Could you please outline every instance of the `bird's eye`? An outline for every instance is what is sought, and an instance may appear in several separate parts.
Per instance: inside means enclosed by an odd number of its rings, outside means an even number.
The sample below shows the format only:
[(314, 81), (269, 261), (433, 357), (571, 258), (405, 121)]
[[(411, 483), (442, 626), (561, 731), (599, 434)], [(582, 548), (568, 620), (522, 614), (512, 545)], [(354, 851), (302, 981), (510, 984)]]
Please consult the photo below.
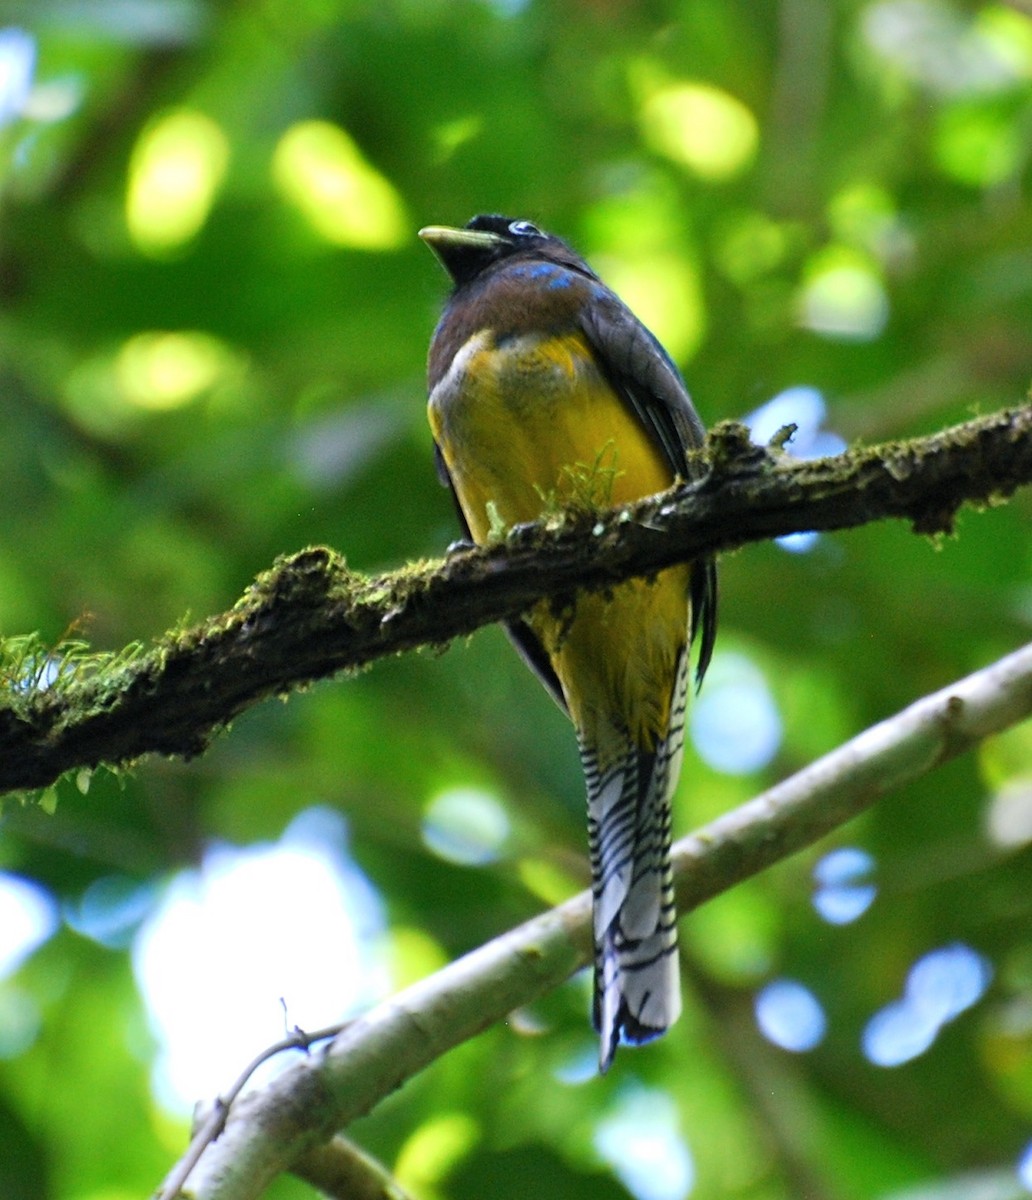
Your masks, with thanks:
[(508, 228), (510, 233), (519, 236), (540, 236), (541, 230), (534, 224), (527, 220), (519, 220), (511, 222)]

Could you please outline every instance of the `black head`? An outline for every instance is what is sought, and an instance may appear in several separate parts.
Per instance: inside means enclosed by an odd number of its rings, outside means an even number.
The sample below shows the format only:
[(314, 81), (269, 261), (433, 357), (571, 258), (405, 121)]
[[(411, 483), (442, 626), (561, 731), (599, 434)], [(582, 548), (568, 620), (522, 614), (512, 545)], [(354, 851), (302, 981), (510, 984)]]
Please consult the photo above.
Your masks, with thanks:
[(469, 283), (494, 264), (514, 257), (545, 258), (589, 273), (583, 261), (561, 240), (544, 232), (529, 220), (512, 218), (499, 215), (481, 215), (473, 217), (463, 228), (429, 226), (419, 231), (419, 235), (432, 249), (458, 286)]

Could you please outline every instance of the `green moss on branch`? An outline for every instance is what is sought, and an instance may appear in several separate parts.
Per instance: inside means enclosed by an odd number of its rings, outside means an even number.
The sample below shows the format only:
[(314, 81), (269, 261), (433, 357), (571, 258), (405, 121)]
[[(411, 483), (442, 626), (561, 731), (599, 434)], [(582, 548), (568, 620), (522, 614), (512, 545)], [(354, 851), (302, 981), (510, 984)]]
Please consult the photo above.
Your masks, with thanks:
[(579, 588), (601, 588), (697, 556), (799, 531), (831, 531), (888, 518), (907, 518), (919, 534), (949, 533), (960, 506), (998, 504), (1032, 479), (1032, 405), (963, 423), (933, 436), (848, 452), (830, 459), (795, 461), (778, 446), (756, 447), (741, 424), (721, 423), (697, 456), (694, 481), (624, 509), (579, 513), (514, 530), (499, 544), (371, 577), (351, 572), (339, 553), (317, 546), (279, 559), (257, 578), (233, 607), (190, 628), (170, 632), (146, 651), (135, 644), (116, 655), (91, 655), (79, 641), (47, 650), (31, 640), (8, 639), (1, 647), (0, 792), (46, 788), (68, 770), (129, 763), (147, 753), (194, 757), (240, 712), (263, 699), (419, 646), (444, 644), (485, 624), (515, 616), (543, 596), (573, 597)]

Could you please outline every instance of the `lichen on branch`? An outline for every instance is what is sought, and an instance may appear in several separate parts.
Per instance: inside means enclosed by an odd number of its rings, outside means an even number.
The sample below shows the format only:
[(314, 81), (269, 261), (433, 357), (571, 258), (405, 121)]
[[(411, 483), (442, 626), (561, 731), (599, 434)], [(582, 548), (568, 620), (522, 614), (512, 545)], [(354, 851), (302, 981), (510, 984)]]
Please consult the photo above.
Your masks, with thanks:
[(6, 661), (0, 661), (0, 793), (48, 788), (65, 772), (126, 764), (150, 752), (187, 758), (203, 752), (213, 736), (243, 710), (268, 697), (421, 645), (440, 645), (489, 623), (515, 617), (544, 596), (573, 599), (579, 589), (600, 589), (684, 560), (795, 532), (837, 530), (888, 518), (908, 519), (918, 534), (950, 532), (960, 506), (998, 504), (1032, 479), (1032, 404), (968, 421), (931, 436), (846, 452), (832, 458), (798, 461), (777, 445), (755, 446), (739, 423), (719, 424), (693, 460), (692, 480), (630, 506), (598, 512), (580, 509), (512, 530), (495, 544), (370, 577), (351, 571), (340, 553), (318, 546), (279, 559), (254, 581), (231, 610), (162, 636), (151, 648), (92, 657), (78, 641), (48, 649), (8, 639)]

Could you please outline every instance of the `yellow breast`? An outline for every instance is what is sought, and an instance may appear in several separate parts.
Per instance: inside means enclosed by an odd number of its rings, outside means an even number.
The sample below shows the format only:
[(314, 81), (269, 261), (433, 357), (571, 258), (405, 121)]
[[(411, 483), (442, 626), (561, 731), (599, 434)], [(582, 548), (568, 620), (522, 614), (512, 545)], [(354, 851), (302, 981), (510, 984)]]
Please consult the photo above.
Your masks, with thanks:
[[(430, 422), (473, 536), (480, 543), (499, 519), (507, 526), (536, 519), (551, 505), (580, 502), (600, 506), (625, 502), (666, 488), (674, 474), (641, 424), (607, 384), (579, 332), (558, 337), (526, 336), (496, 345), (490, 332), (474, 336), (456, 356), (451, 369), (435, 388), (430, 399)], [(497, 517), (493, 523), (487, 505)]]
[[(582, 335), (575, 331), (561, 336), (527, 335), (498, 343), (488, 330), (467, 341), (430, 396), (430, 421), (472, 536), (479, 544), (516, 523), (533, 521), (551, 508), (574, 503), (598, 507), (623, 503), (663, 490), (673, 482), (674, 472), (638, 417), (609, 386)], [(630, 581), (605, 596), (580, 596), (573, 621), (557, 619), (543, 601), (527, 619), (549, 653), (577, 727), (595, 742), (595, 731), (615, 718), (647, 749), (666, 728), (676, 661), (687, 636), (688, 567), (674, 567), (652, 582)]]

